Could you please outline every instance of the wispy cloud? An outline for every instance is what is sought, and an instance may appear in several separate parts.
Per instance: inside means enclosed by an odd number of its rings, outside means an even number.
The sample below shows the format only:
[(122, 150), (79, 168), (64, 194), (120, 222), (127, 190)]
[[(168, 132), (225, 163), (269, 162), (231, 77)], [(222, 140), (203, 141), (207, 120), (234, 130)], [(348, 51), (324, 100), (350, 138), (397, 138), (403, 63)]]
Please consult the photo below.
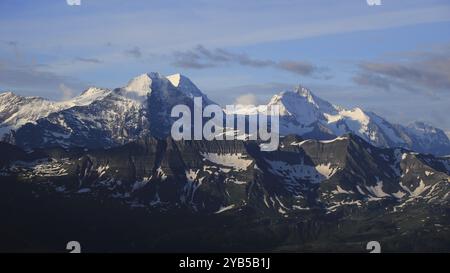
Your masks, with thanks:
[(20, 58), (21, 56), (19, 48), (19, 42), (17, 41), (3, 41), (4, 44), (9, 47), (12, 48), (12, 49), (14, 53), (16, 58)]
[[(90, 7), (91, 12), (74, 16), (69, 9), (60, 10), (55, 16), (48, 16), (44, 12), (40, 18), (31, 17), (27, 18), (20, 17), (3, 19), (0, 34), (11, 39), (19, 39), (31, 47), (38, 47), (43, 43), (73, 48), (90, 46), (95, 47), (108, 41), (125, 48), (129, 44), (138, 44), (159, 52), (174, 48), (183, 49), (191, 47), (198, 43), (210, 46), (238, 46), (270, 42), (301, 39), (326, 35), (359, 31), (375, 30), (429, 23), (450, 21), (450, 6), (444, 1), (434, 1), (430, 3), (422, 1), (406, 1), (386, 4), (381, 8), (371, 8), (366, 5), (364, 0), (326, 2), (332, 13), (328, 12), (319, 1), (276, 1), (264, 4), (260, 1), (229, 1), (213, 4), (206, 1), (189, 1), (189, 4), (172, 6), (166, 1), (157, 4), (146, 1), (133, 1), (138, 7), (124, 1), (100, 1)], [(184, 14), (191, 12), (197, 16), (180, 16), (180, 7)], [(152, 25), (151, 29), (143, 29), (142, 25)], [(48, 9), (58, 9), (50, 3)], [(233, 16), (229, 16), (229, 10), (233, 10)], [(150, 17), (148, 11), (154, 11)], [(59, 20), (59, 24), (55, 25), (55, 20)], [(34, 30), (46, 30), (45, 33)], [(247, 8), (238, 8), (243, 5)], [(298, 16), (301, 11), (303, 16)], [(27, 35), (22, 34), (26, 31)]]
[(143, 56), (142, 52), (140, 48), (136, 46), (131, 49), (125, 51), (125, 54), (132, 57), (139, 59)]
[(76, 61), (85, 63), (98, 64), (103, 63), (102, 61), (96, 58), (87, 58), (81, 57), (77, 57), (73, 60)]
[(326, 70), (325, 68), (321, 69), (307, 62), (295, 61), (282, 61), (278, 63), (276, 63), (275, 67), (284, 70), (297, 74), (302, 75), (310, 75)]
[(286, 71), (303, 76), (321, 76), (326, 69), (318, 67), (306, 61), (278, 61), (267, 59), (261, 59), (253, 58), (243, 53), (234, 53), (224, 49), (220, 48), (213, 49), (211, 50), (201, 45), (199, 45), (192, 49), (187, 51), (178, 51), (173, 54), (175, 59), (173, 65), (178, 67), (192, 69), (201, 69), (220, 66), (237, 64), (238, 65), (257, 68), (264, 68), (269, 67)]
[[(83, 90), (88, 85), (75, 78), (54, 73), (42, 70), (40, 65), (11, 63), (4, 63), (0, 62), (0, 85), (2, 89), (6, 89), (23, 94), (27, 94), (34, 95), (39, 94), (46, 97), (66, 98), (69, 94), (68, 90)], [(11, 86), (14, 90), (10, 90)], [(0, 90), (1, 91), (7, 91), (5, 90)]]
[(75, 93), (72, 88), (71, 88), (67, 86), (63, 83), (62, 82), (59, 86), (59, 88), (62, 92), (62, 99), (65, 100), (69, 99), (73, 97)]
[(293, 90), (295, 84), (290, 84), (275, 82), (266, 82), (268, 83), (242, 85), (225, 87), (215, 88), (209, 88), (205, 89), (205, 91), (211, 99), (222, 104), (222, 105), (229, 104), (253, 104), (255, 105), (263, 103), (267, 103), (272, 96), (283, 91), (289, 90)]
[(175, 61), (172, 63), (176, 66), (184, 68), (200, 69), (219, 66), (229, 64), (238, 64), (243, 66), (258, 67), (264, 67), (276, 65), (274, 61), (268, 60), (262, 60), (250, 58), (248, 55), (244, 54), (233, 53), (224, 49), (218, 48), (212, 50), (205, 48), (203, 45), (199, 45), (194, 48), (190, 50), (184, 51), (178, 51), (174, 53)]
[(258, 98), (255, 94), (249, 93), (248, 94), (244, 94), (236, 98), (234, 104), (237, 105), (259, 105), (260, 103), (259, 99)]
[(363, 62), (358, 65), (359, 70), (357, 74), (353, 79), (357, 84), (367, 86), (372, 86), (380, 89), (389, 90), (396, 88), (417, 92), (423, 92), (429, 94), (437, 94), (440, 92), (450, 92), (450, 50), (447, 48), (437, 52), (416, 52), (408, 54), (404, 54), (407, 60), (389, 61), (383, 61)]

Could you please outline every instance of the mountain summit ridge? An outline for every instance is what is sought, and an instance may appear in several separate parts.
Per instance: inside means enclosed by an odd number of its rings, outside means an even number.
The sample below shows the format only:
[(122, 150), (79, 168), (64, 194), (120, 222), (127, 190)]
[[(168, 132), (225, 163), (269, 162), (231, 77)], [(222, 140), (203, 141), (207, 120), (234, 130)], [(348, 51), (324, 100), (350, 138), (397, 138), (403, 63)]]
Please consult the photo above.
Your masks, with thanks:
[[(165, 76), (157, 72), (149, 72), (134, 77), (124, 86), (112, 90), (93, 87), (88, 88), (78, 96), (66, 101), (56, 102), (37, 97), (22, 97), (10, 92), (0, 94), (0, 137), (5, 141), (18, 144), (27, 149), (43, 147), (50, 145), (62, 145), (69, 148), (73, 143), (69, 140), (75, 136), (80, 137), (81, 141), (76, 141), (77, 145), (98, 145), (108, 147), (129, 142), (144, 134), (162, 137), (168, 136), (173, 120), (170, 116), (170, 110), (174, 105), (181, 104), (192, 106), (194, 97), (202, 97), (204, 105), (215, 104), (187, 77), (179, 73)], [(379, 147), (401, 147), (424, 153), (431, 153), (437, 155), (450, 155), (450, 140), (442, 130), (423, 123), (418, 123), (406, 126), (392, 123), (372, 112), (368, 112), (358, 107), (350, 109), (335, 105), (317, 96), (310, 89), (298, 84), (292, 91), (284, 91), (273, 96), (266, 105), (280, 105), (280, 134), (284, 136), (294, 134), (313, 139), (326, 140), (341, 136), (350, 132)], [(227, 114), (252, 115), (260, 111), (259, 107), (240, 106), (235, 113)], [(87, 136), (105, 140), (100, 142), (89, 139), (84, 140)], [(36, 139), (29, 140), (29, 133)]]
[[(450, 141), (443, 130), (422, 122), (418, 122), (406, 125), (395, 124), (388, 121), (374, 112), (367, 111), (359, 107), (348, 109), (341, 106), (332, 104), (316, 95), (308, 89), (302, 86), (296, 86), (293, 91), (284, 91), (273, 96), (266, 105), (271, 106), (277, 104), (280, 108), (280, 135), (295, 134), (317, 139), (332, 139), (347, 133), (352, 133), (361, 137), (373, 145), (380, 147), (400, 147), (414, 150), (423, 153), (430, 153), (438, 155), (445, 155), (450, 154)], [(241, 115), (254, 115), (257, 109), (264, 109), (264, 107), (242, 106), (235, 113)]]

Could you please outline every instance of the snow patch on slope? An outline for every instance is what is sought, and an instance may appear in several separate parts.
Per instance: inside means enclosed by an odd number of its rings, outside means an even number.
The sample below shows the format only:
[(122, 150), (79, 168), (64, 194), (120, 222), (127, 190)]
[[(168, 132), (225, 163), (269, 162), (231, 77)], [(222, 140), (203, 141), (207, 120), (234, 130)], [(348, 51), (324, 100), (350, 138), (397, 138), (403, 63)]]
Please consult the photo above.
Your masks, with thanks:
[(325, 164), (321, 164), (316, 166), (312, 166), (304, 164), (289, 164), (283, 161), (279, 161), (265, 160), (269, 165), (269, 171), (274, 174), (281, 177), (286, 181), (290, 183), (295, 183), (300, 181), (298, 180), (307, 180), (313, 183), (319, 183), (323, 181), (332, 177), (339, 169), (338, 167), (332, 167), (331, 163)]
[(232, 167), (234, 169), (238, 171), (247, 169), (253, 161), (253, 160), (245, 158), (241, 153), (233, 154), (229, 154), (209, 153), (202, 153), (202, 156), (207, 160), (213, 163), (224, 166), (228, 167)]

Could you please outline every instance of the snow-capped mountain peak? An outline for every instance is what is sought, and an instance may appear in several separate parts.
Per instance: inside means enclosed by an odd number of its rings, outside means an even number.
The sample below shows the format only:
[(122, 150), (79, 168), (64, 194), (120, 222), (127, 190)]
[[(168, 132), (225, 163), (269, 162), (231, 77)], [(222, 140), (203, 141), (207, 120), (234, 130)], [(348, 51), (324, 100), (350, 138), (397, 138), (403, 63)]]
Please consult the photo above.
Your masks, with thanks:
[(16, 96), (13, 92), (9, 91), (4, 91), (6, 92), (0, 93), (0, 98), (4, 99), (2, 98), (4, 98)]
[(353, 133), (378, 146), (388, 146), (392, 144), (406, 146), (405, 142), (385, 120), (360, 108), (347, 109), (340, 106), (333, 105), (327, 101), (322, 99), (314, 94), (308, 89), (302, 86), (297, 86), (294, 91), (283, 92), (273, 97), (269, 104), (277, 104), (280, 106), (281, 124), (280, 130), (284, 135), (289, 134), (307, 135), (308, 137), (321, 139), (339, 136), (348, 133)]
[(308, 125), (317, 121), (325, 119), (323, 113), (327, 113), (331, 115), (337, 114), (337, 110), (329, 103), (316, 96), (308, 89), (300, 85), (292, 91), (284, 91), (277, 95), (273, 96), (268, 104), (269, 106), (274, 105), (278, 105), (280, 108), (280, 116), (291, 116), (302, 121), (302, 124)]
[(449, 150), (442, 149), (442, 147), (447, 145), (450, 141), (448, 137), (444, 131), (423, 122), (415, 122), (408, 125), (405, 129), (410, 137), (413, 144), (413, 148), (417, 151), (427, 153), (442, 154), (444, 155), (450, 153)]
[(424, 122), (420, 121), (416, 121), (408, 125), (407, 127), (411, 129), (415, 130), (424, 134), (431, 133), (436, 133), (436, 128), (429, 125)]
[(71, 99), (70, 100), (61, 102), (62, 104), (66, 104), (74, 106), (83, 106), (88, 105), (97, 100), (100, 100), (104, 98), (112, 92), (108, 89), (99, 88), (95, 87), (90, 87), (84, 91), (78, 96)]
[(304, 97), (308, 99), (308, 101), (313, 101), (313, 95), (311, 91), (305, 87), (301, 85), (297, 85), (294, 89), (294, 92), (303, 97)]
[(78, 96), (68, 100), (55, 102), (39, 97), (28, 97), (16, 95), (12, 92), (0, 93), (0, 139), (4, 134), (8, 134), (11, 130), (15, 130), (28, 123), (35, 123), (38, 119), (46, 117), (52, 113), (60, 111), (76, 106), (85, 106), (89, 105), (95, 101), (100, 100), (104, 98), (111, 93), (111, 90), (92, 87), (86, 90)]
[(89, 87), (89, 88), (82, 92), (79, 96), (82, 97), (95, 97), (102, 94), (107, 93), (104, 91), (108, 91), (110, 90), (94, 87)]
[(173, 86), (178, 87), (180, 84), (182, 80), (182, 78), (186, 78), (184, 76), (179, 73), (175, 74), (173, 74), (166, 77), (171, 83)]
[(146, 73), (136, 77), (129, 81), (127, 85), (123, 88), (124, 93), (134, 94), (134, 96), (141, 97), (142, 97), (146, 96), (150, 94), (152, 90), (151, 87), (153, 80), (156, 79), (160, 78), (160, 75), (156, 73)]
[(164, 77), (160, 73), (154, 72), (143, 74), (132, 79), (125, 87), (121, 89), (121, 94), (127, 97), (137, 99), (144, 99), (156, 90), (160, 95), (167, 96), (167, 92), (171, 92), (171, 90), (175, 89), (181, 92), (185, 95), (190, 98), (197, 97), (202, 97), (210, 103), (213, 103), (207, 99), (207, 98), (197, 87), (190, 79), (183, 75), (178, 73)]
[(191, 98), (196, 97), (200, 97), (207, 98), (192, 81), (187, 77), (179, 73), (171, 75), (170, 75), (166, 77), (169, 82), (175, 87), (186, 95)]

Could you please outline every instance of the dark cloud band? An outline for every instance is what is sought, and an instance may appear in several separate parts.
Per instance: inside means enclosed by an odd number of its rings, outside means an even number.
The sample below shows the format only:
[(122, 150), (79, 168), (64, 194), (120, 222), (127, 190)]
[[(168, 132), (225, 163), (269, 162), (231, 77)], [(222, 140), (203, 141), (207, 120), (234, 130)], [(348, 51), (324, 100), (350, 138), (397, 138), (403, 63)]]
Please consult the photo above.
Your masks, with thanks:
[(393, 88), (400, 88), (411, 91), (418, 92), (422, 92), (430, 94), (436, 94), (439, 92), (446, 92), (450, 91), (450, 50), (447, 48), (438, 52), (417, 52), (410, 54), (407, 61), (371, 62), (365, 62), (358, 64), (358, 71), (356, 75), (353, 79), (358, 85), (371, 86), (389, 91)]
[(221, 48), (217, 48), (212, 50), (208, 49), (201, 45), (197, 45), (194, 49), (182, 52), (180, 51), (174, 53), (174, 60), (173, 65), (183, 68), (192, 69), (202, 69), (221, 66), (229, 64), (236, 64), (249, 67), (260, 68), (269, 67), (290, 72), (298, 75), (307, 76), (317, 76), (325, 71), (325, 70), (305, 61), (276, 61), (268, 59), (260, 59), (252, 58), (245, 54), (234, 53)]

